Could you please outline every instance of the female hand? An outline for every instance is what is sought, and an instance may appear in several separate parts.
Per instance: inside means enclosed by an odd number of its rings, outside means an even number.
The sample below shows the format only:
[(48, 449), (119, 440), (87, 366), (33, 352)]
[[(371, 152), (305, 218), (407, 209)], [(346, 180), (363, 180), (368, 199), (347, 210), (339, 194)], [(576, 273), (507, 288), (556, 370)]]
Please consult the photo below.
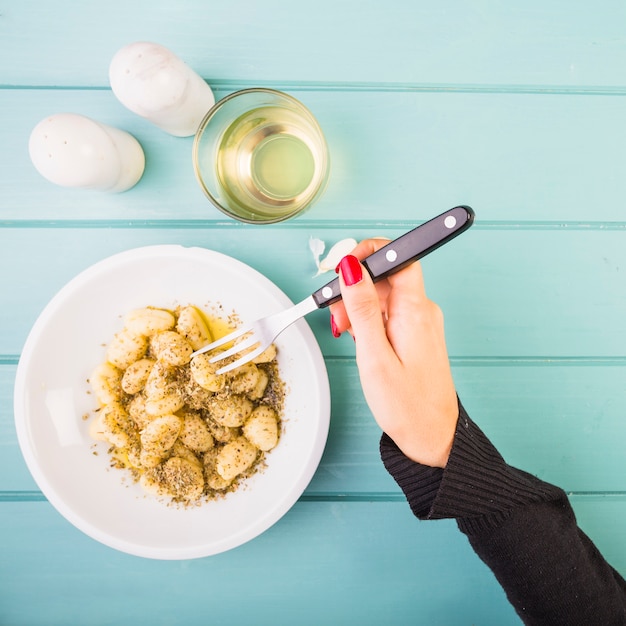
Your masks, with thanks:
[(445, 343), (443, 317), (440, 308), (426, 296), (420, 264), (416, 262), (388, 278), (374, 285), (369, 274), (359, 261), (389, 243), (383, 239), (370, 239), (361, 242), (351, 254), (340, 261), (338, 269), (343, 300), (331, 306), (331, 326), (336, 337), (347, 330), (354, 337), (356, 345), (356, 361), (365, 398), (379, 426), (389, 435), (408, 458), (425, 465), (444, 467), (450, 454), (458, 417), (458, 404)]

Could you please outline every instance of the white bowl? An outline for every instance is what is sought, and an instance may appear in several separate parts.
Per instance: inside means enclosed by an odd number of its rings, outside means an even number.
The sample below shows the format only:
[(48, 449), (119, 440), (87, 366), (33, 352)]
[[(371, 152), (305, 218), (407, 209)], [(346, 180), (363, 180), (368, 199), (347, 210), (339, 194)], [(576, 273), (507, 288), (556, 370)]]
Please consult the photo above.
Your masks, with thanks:
[(26, 342), (17, 370), (15, 386), (15, 420), (20, 447), (33, 477), (51, 504), (78, 529), (104, 544), (130, 554), (157, 559), (186, 559), (208, 556), (234, 548), (258, 536), (283, 516), (303, 493), (319, 464), (328, 434), (330, 414), (330, 397), (327, 373), (320, 349), (308, 325), (301, 319), (278, 337), (279, 367), (287, 388), (283, 432), (278, 446), (267, 455), (267, 469), (251, 477), (238, 490), (222, 499), (187, 508), (170, 506), (145, 492), (120, 470), (110, 469), (106, 443), (100, 445), (94, 456), (85, 415), (96, 409), (94, 395), (90, 395), (87, 380), (94, 367), (104, 360), (104, 346), (122, 326), (122, 316), (134, 308), (146, 306), (174, 307), (178, 304), (223, 305), (225, 314), (235, 311), (245, 323), (291, 305), (287, 296), (263, 275), (235, 259), (205, 249), (166, 245), (140, 248), (112, 256), (92, 266), (70, 281), (48, 304), (36, 322)]

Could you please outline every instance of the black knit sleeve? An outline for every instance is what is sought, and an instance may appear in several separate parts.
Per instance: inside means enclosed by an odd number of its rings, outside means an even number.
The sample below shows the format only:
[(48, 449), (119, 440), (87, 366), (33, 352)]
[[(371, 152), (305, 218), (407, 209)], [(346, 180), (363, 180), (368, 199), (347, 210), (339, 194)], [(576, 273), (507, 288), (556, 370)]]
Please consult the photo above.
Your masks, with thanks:
[(381, 457), (386, 468), (402, 489), (413, 512), (419, 519), (425, 519), (429, 517), (432, 506), (440, 487), (444, 471), (442, 468), (431, 467), (415, 463), (406, 457), (387, 434), (383, 433), (380, 443)]
[(388, 436), (383, 434), (380, 445), (383, 463), (404, 492), (414, 514), (421, 519), (454, 518), (477, 554), (492, 570), (520, 617), (528, 624), (566, 624), (571, 625), (626, 624), (626, 582), (604, 559), (592, 542), (577, 526), (575, 515), (563, 490), (508, 465), (492, 444), (459, 404), (459, 417), (451, 454), (445, 469), (427, 467), (413, 462), (405, 456)]

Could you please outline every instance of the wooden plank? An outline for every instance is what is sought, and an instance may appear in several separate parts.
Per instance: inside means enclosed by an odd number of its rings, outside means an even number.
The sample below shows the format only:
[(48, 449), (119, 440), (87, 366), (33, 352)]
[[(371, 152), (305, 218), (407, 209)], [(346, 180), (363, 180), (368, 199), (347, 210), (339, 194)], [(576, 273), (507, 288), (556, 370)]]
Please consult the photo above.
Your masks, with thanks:
[[(518, 225), (530, 222), (577, 226), (595, 223), (611, 228), (613, 222), (624, 223), (621, 164), (626, 160), (626, 127), (622, 98), (609, 96), (548, 95), (473, 93), (370, 92), (366, 94), (338, 89), (329, 91), (302, 90), (292, 92), (312, 109), (326, 133), (331, 155), (331, 176), (328, 189), (315, 206), (290, 224), (303, 226), (313, 224), (325, 227), (350, 220), (359, 223), (420, 222), (456, 204), (473, 205), (480, 220)], [(0, 119), (0, 127), (7, 158), (0, 181), (0, 218), (7, 220), (115, 220), (130, 221), (205, 220), (210, 224), (230, 221), (206, 200), (195, 180), (191, 159), (192, 138), (173, 138), (122, 107), (108, 90), (0, 90), (0, 106), (7, 112)], [(41, 177), (30, 162), (27, 149), (29, 135), (36, 124), (46, 116), (68, 110), (132, 132), (143, 145), (147, 160), (145, 175), (135, 188), (122, 194), (59, 188)]]
[[(626, 365), (614, 366), (563, 364), (517, 364), (506, 362), (491, 366), (474, 362), (454, 365), (453, 370), (459, 394), (470, 415), (483, 429), (510, 464), (530, 472), (571, 492), (626, 492), (626, 459), (623, 454), (626, 426), (623, 419), (626, 394), (623, 383), (626, 376)], [(332, 414), (329, 438), (321, 463), (306, 492), (309, 497), (334, 498), (338, 493), (366, 498), (370, 495), (393, 499), (401, 496), (400, 491), (381, 463), (378, 448), (380, 432), (365, 403), (354, 362), (347, 359), (329, 359), (327, 363), (331, 387)], [(12, 394), (15, 365), (1, 365), (0, 371), (0, 492), (11, 498), (11, 492), (38, 490), (20, 454), (13, 423)]]
[(470, 415), (483, 429), (510, 464), (530, 472), (569, 491), (580, 492), (600, 491), (611, 492), (626, 492), (626, 459), (623, 453), (623, 443), (626, 439), (626, 426), (623, 417), (626, 400), (626, 387), (623, 383), (626, 375), (626, 365), (603, 365), (582, 361), (558, 363), (498, 363), (480, 365), (475, 363), (457, 364), (453, 369), (458, 392)]
[[(612, 366), (502, 363), (490, 367), (474, 362), (454, 365), (453, 370), (458, 392), (471, 417), (480, 425), (509, 463), (573, 492), (626, 492), (626, 459), (623, 453), (626, 429), (623, 418), (626, 394), (623, 382), (626, 372), (626, 365)], [(397, 492), (397, 488), (381, 464), (378, 449), (380, 432), (364, 402), (356, 370), (350, 362), (332, 360), (328, 363), (332, 395), (331, 433), (322, 462), (306, 493), (361, 493), (367, 490), (385, 493)]]
[(626, 577), (626, 554), (624, 536), (624, 521), (626, 513), (625, 494), (606, 496), (589, 494), (585, 496), (575, 496), (571, 499), (579, 527), (590, 537), (608, 561), (621, 575)]
[[(626, 459), (623, 453), (626, 430), (623, 417), (626, 400), (626, 389), (623, 384), (626, 366), (563, 365), (502, 363), (498, 366), (485, 366), (475, 363), (452, 366), (458, 392), (471, 417), (480, 425), (509, 463), (573, 492), (626, 492)], [(397, 488), (380, 463), (378, 448), (380, 432), (364, 402), (357, 374), (352, 363), (329, 361), (332, 396), (331, 434), (322, 462), (306, 493), (360, 493), (367, 490), (393, 493)]]
[[(5, 521), (0, 541), (3, 557), (1, 561), (0, 621), (14, 625), (40, 623), (44, 615), (46, 624), (99, 624), (116, 622), (168, 624), (199, 623), (209, 610), (213, 623), (240, 623), (248, 621), (253, 609), (256, 623), (296, 623), (300, 624), (341, 623), (378, 624), (385, 623), (520, 624), (496, 582), (451, 521), (417, 523), (404, 503), (334, 503), (300, 502), (280, 521), (260, 537), (232, 551), (209, 558), (179, 562), (152, 561), (118, 553), (87, 538), (57, 515), (46, 502), (2, 504)], [(626, 569), (626, 552), (621, 525), (615, 522), (626, 515), (625, 498), (577, 500), (574, 506), (592, 538), (601, 529), (600, 545), (607, 559), (623, 573)]]
[(10, 492), (20, 491), (37, 492), (38, 488), (27, 467), (19, 447), (14, 423), (13, 392), (16, 366), (10, 363), (0, 363), (0, 491), (4, 495)]
[(213, 623), (247, 623), (254, 612), (256, 623), (302, 624), (339, 623), (377, 624), (410, 622), (417, 617), (431, 624), (444, 617), (447, 624), (487, 623), (518, 624), (500, 588), (452, 523), (418, 524), (404, 503), (382, 505), (378, 503), (305, 503), (298, 503), (280, 522), (254, 541), (227, 553), (195, 561), (159, 562), (124, 555), (94, 542), (62, 520), (47, 503), (2, 504), (6, 520), (0, 543), (3, 555), (0, 571), (4, 583), (0, 592), (0, 621), (14, 626), (38, 623), (45, 616), (46, 624), (98, 624), (114, 622), (167, 624), (200, 623), (209, 615)]
[[(482, 229), (477, 227), (423, 261), (429, 294), (445, 311), (450, 355), (457, 357), (624, 357), (626, 327), (623, 322), (626, 303), (620, 269), (626, 266), (626, 250), (620, 230), (510, 230)], [(279, 285), (296, 302), (324, 283), (322, 278), (314, 279), (315, 267), (308, 247), (310, 235), (327, 236), (327, 231), (265, 227), (263, 238), (255, 228), (224, 227), (225, 228), (141, 229), (38, 229), (32, 228), (0, 229), (0, 266), (12, 269), (0, 275), (0, 286), (5, 310), (12, 312), (12, 325), (0, 327), (0, 354), (18, 354), (32, 324), (51, 297), (78, 272), (110, 254), (140, 246), (168, 243), (212, 248), (250, 264)], [(308, 318), (326, 356), (351, 356), (354, 352), (353, 342), (345, 337), (335, 341), (329, 331), (328, 312), (316, 312)], [(376, 234), (397, 237), (402, 229), (371, 226), (367, 228), (336, 228), (330, 235), (336, 240), (350, 235), (358, 239)], [(266, 241), (272, 241), (272, 254), (268, 253)]]
[[(270, 0), (261, 6), (249, 0), (235, 4), (219, 3), (200, 9), (193, 3), (175, 5), (145, 0), (134, 1), (132, 12), (122, 0), (78, 5), (67, 0), (49, 4), (25, 0), (5, 7), (0, 22), (0, 58), (12, 60), (1, 65), (0, 85), (75, 85), (102, 86), (108, 84), (107, 69), (113, 54), (124, 44), (139, 40), (156, 41), (171, 48), (205, 78), (260, 83), (271, 81), (321, 81), (369, 83), (492, 85), (623, 86), (626, 55), (622, 42), (622, 27), (626, 19), (625, 8), (618, 0), (606, 0), (574, 6), (562, 0), (548, 3), (532, 0), (519, 6), (453, 0), (445, 3), (391, 3), (365, 2), (358, 5), (321, 0), (308, 6), (303, 14), (285, 0)], [(98, 15), (97, 27), (93, 25), (94, 14)]]

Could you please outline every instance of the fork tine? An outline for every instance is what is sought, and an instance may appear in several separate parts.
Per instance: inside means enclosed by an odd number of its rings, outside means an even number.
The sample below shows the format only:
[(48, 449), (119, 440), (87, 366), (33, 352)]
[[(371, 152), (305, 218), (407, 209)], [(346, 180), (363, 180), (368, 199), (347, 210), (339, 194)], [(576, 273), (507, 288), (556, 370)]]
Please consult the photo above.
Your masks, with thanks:
[(227, 350), (216, 355), (209, 360), (210, 363), (215, 363), (243, 351), (244, 350), (255, 345), (261, 341), (253, 334), (250, 337), (239, 343)]
[(251, 325), (246, 326), (235, 330), (221, 338), (216, 340), (209, 344), (200, 348), (193, 353), (192, 357), (203, 353), (211, 351), (233, 341), (251, 330)]
[(249, 362), (262, 353), (267, 347), (267, 346), (260, 345), (259, 347), (243, 355), (235, 361), (217, 370), (216, 374), (219, 375), (226, 373), (243, 365)]

